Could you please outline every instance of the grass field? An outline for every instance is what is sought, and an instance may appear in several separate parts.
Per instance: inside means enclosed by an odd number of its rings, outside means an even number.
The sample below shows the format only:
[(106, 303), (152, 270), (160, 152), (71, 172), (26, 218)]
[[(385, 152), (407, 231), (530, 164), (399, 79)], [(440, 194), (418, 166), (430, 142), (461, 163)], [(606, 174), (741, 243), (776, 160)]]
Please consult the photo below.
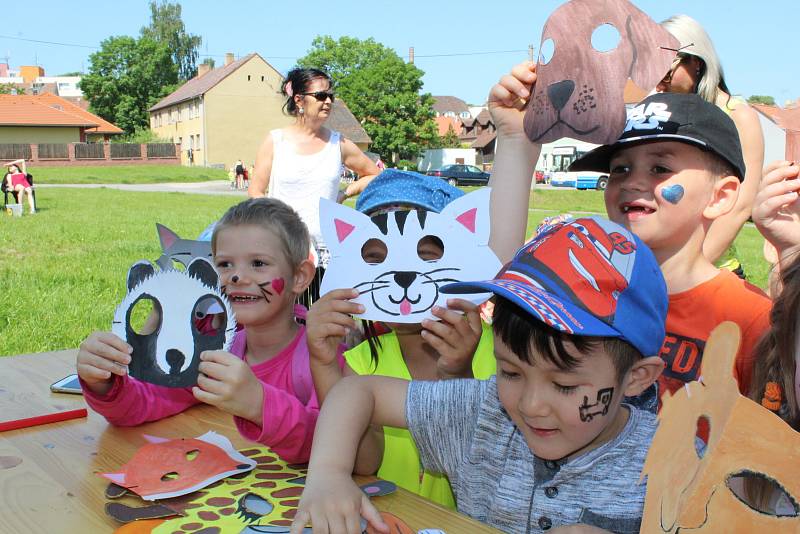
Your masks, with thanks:
[[(166, 225), (183, 237), (193, 238), (240, 198), (232, 196), (215, 196), (174, 193), (138, 193), (104, 189), (66, 189), (39, 189), (37, 199), (40, 207), (38, 215), (19, 218), (0, 216), (0, 232), (4, 236), (3, 252), (0, 256), (0, 355), (48, 351), (76, 347), (92, 330), (109, 329), (115, 307), (125, 294), (124, 279), (130, 265), (140, 259), (156, 260), (161, 252), (155, 229), (156, 221)], [(543, 217), (564, 212), (603, 212), (602, 194), (592, 191), (533, 191), (528, 230), (529, 236)], [(737, 253), (753, 283), (765, 287), (768, 266), (760, 254), (763, 240), (752, 225), (744, 228), (736, 242)]]
[(130, 166), (42, 167), (31, 166), (28, 170), (34, 177), (35, 183), (48, 184), (109, 184), (113, 183), (134, 184), (176, 182), (200, 182), (212, 180), (228, 180), (228, 174), (225, 170), (202, 167), (188, 167), (176, 165), (132, 165)]

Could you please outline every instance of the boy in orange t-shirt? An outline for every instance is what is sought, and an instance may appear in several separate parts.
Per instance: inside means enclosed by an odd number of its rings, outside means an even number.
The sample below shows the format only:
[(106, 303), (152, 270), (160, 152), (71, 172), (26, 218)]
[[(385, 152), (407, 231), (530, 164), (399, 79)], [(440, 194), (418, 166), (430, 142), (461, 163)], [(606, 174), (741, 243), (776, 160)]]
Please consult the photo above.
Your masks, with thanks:
[(708, 228), (715, 219), (725, 214), (734, 206), (745, 170), (738, 133), (732, 120), (718, 108), (694, 94), (659, 93), (650, 96), (629, 112), (625, 130), (616, 144), (600, 146), (574, 162), (569, 169), (610, 172), (604, 199), (609, 218), (633, 231), (651, 248), (659, 262), (667, 284), (669, 300), (665, 340), (660, 353), (665, 362), (665, 369), (659, 381), (659, 397), (666, 390), (674, 392), (685, 383), (700, 378), (704, 345), (711, 331), (724, 320), (738, 323), (742, 337), (734, 371), (741, 392), (747, 395), (753, 366), (753, 348), (768, 327), (771, 302), (763, 292), (727, 271), (717, 269), (703, 254), (702, 247)]

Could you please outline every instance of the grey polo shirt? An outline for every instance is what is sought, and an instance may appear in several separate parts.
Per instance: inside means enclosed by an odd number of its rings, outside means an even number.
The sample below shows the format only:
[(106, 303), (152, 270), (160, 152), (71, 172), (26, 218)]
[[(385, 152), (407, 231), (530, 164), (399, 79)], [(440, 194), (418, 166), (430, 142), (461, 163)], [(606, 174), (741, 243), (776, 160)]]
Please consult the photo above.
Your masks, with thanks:
[(408, 426), (419, 450), (421, 462), (427, 470), (446, 473), (454, 490), (458, 511), (509, 533), (540, 533), (562, 525), (583, 523), (623, 534), (639, 533), (646, 487), (638, 481), (656, 426), (655, 415), (629, 406), (630, 416), (625, 427), (615, 439), (570, 461), (545, 461), (534, 456), (520, 432), (502, 407), (497, 395), (496, 376), (486, 381), (468, 380), (450, 380), (433, 382), (411, 381), (406, 406)]

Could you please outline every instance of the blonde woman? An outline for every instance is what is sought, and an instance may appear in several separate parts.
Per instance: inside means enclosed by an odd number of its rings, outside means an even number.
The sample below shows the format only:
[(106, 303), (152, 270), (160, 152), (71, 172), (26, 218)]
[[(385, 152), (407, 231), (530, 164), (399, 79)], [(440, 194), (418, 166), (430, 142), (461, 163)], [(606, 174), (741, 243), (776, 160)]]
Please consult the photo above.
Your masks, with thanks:
[(696, 93), (709, 102), (714, 103), (729, 115), (736, 125), (741, 142), (746, 169), (745, 178), (739, 190), (739, 196), (733, 211), (714, 221), (708, 232), (704, 245), (704, 254), (711, 262), (716, 262), (732, 244), (738, 233), (750, 216), (752, 206), (761, 180), (764, 155), (764, 138), (757, 114), (743, 99), (731, 95), (725, 81), (722, 67), (713, 44), (707, 33), (697, 21), (686, 15), (676, 15), (662, 22), (662, 26), (680, 41), (680, 49), (670, 70), (656, 88), (660, 92)]

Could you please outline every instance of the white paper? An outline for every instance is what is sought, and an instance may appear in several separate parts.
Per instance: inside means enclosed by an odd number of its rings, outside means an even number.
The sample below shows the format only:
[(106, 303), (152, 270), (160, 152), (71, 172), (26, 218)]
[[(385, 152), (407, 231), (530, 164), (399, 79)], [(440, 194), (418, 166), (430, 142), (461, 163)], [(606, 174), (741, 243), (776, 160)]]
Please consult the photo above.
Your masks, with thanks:
[[(361, 294), (355, 301), (365, 306), (366, 312), (359, 317), (368, 320), (402, 323), (420, 323), (424, 318), (436, 319), (430, 312), (434, 305), (445, 307), (447, 298), (460, 298), (479, 304), (491, 297), (490, 293), (445, 295), (440, 292), (441, 287), (454, 282), (489, 280), (497, 274), (502, 265), (488, 245), (490, 229), (489, 206), (490, 188), (483, 188), (453, 200), (439, 213), (427, 211), (422, 218), (416, 211), (386, 213), (386, 235), (372, 218), (351, 208), (324, 199), (320, 200), (320, 218), (323, 236), (332, 256), (322, 281), (321, 295), (342, 288), (356, 288)], [(425, 261), (417, 255), (417, 244), (425, 236), (437, 236), (445, 246), (443, 255), (439, 260)], [(362, 257), (361, 248), (370, 238), (384, 242), (388, 251), (385, 260), (378, 264), (368, 264)]]

